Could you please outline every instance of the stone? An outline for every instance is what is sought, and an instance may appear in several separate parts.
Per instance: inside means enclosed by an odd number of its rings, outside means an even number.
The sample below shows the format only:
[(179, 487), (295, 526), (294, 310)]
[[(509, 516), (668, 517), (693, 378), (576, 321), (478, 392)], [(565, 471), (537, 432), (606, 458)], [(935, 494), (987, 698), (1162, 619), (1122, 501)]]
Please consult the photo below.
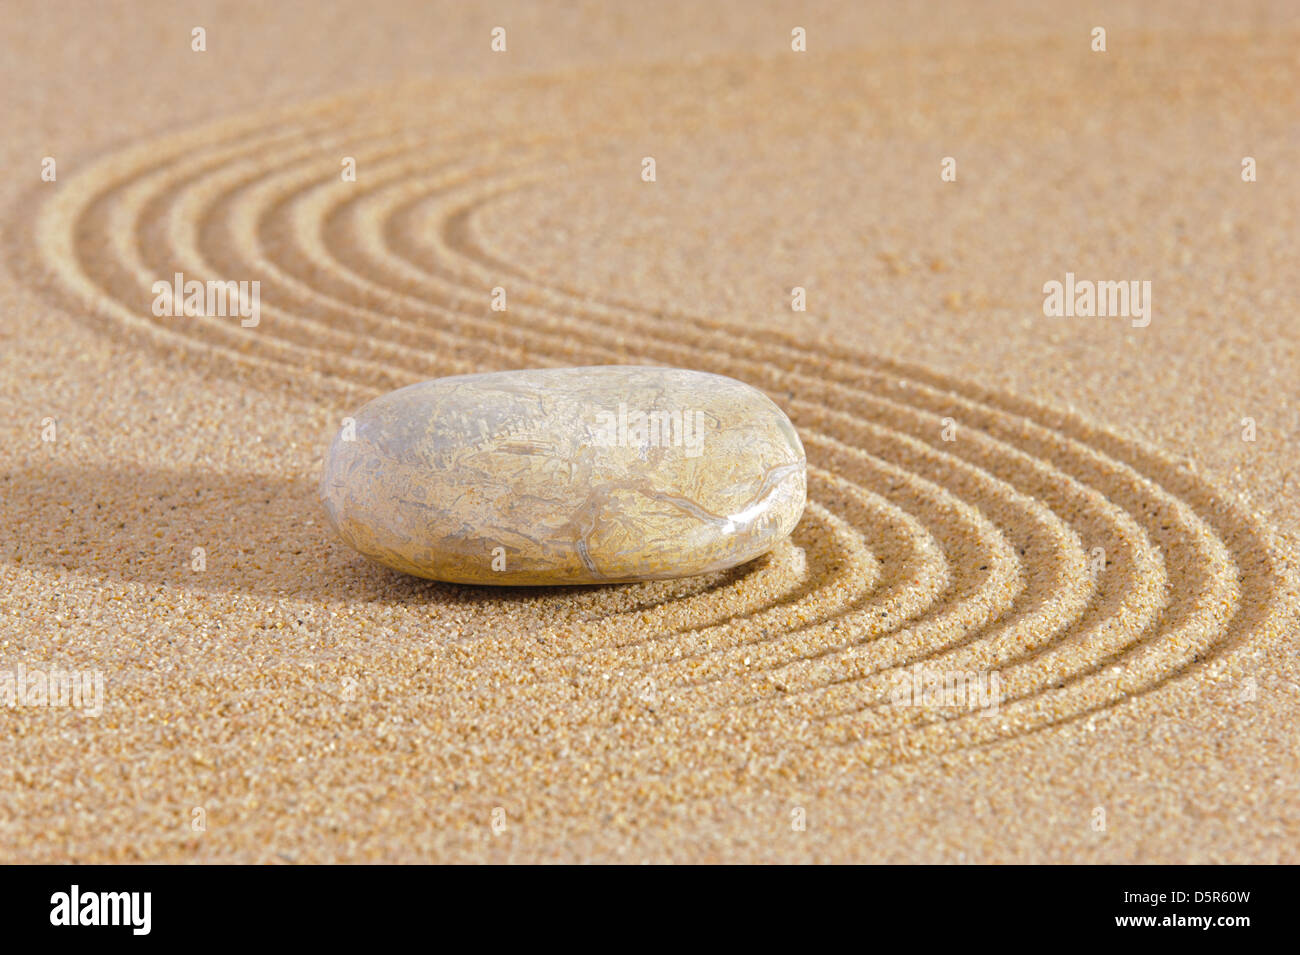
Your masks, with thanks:
[(325, 459), (320, 492), (330, 522), (347, 545), (388, 567), (422, 577), (458, 583), (514, 585), (593, 584), (684, 577), (734, 567), (760, 556), (793, 531), (806, 505), (806, 460), (801, 442), (787, 416), (759, 390), (731, 378), (697, 371), (651, 366), (596, 366), (499, 372), (442, 378), (411, 385), (377, 398), (361, 408), (333, 440)]

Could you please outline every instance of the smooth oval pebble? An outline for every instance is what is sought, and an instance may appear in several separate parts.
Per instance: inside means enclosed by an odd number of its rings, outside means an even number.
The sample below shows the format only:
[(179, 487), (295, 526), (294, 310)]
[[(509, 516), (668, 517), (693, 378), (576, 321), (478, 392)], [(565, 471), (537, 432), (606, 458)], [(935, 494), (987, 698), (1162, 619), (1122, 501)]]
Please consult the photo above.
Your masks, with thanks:
[(418, 576), (459, 583), (525, 585), (606, 583), (681, 577), (730, 568), (760, 556), (794, 529), (806, 504), (806, 459), (800, 440), (786, 415), (759, 390), (728, 377), (681, 369), (633, 365), (494, 372), (437, 379), (399, 389), (368, 403), (335, 436), (324, 463), (320, 493), (330, 520), (346, 544), (383, 565)]

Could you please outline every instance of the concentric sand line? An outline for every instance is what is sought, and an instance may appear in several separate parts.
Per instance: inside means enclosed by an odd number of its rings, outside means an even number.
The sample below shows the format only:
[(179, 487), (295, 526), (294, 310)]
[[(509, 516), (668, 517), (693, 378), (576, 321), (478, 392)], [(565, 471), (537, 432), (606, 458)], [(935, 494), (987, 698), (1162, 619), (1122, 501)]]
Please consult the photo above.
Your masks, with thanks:
[[(372, 113), (345, 99), (182, 133), (114, 153), (66, 184), (43, 206), (35, 227), (40, 261), (103, 328), (127, 331), (173, 355), (310, 380), (348, 400), (433, 375), (506, 367), (638, 360), (671, 363), (734, 375), (768, 390), (793, 415), (810, 461), (810, 507), (791, 545), (747, 570), (781, 581), (772, 600), (743, 600), (736, 576), (672, 601), (552, 629), (528, 643), (486, 636), (463, 664), (476, 673), (476, 692), (431, 693), (435, 768), (453, 774), (471, 758), (484, 785), (509, 787), (507, 755), (532, 754), (539, 786), (556, 760), (578, 761), (630, 787), (652, 774), (656, 793), (681, 797), (680, 767), (710, 762), (762, 775), (896, 761), (1044, 729), (1158, 690), (1250, 633), (1276, 610), (1280, 573), (1268, 530), (1162, 454), (1068, 416), (928, 370), (715, 319), (651, 309), (564, 283), (498, 251), (479, 223), (493, 201), (626, 156), (613, 146), (629, 131), (601, 123), (599, 107), (564, 107), (565, 79), (521, 90), (518, 126), (450, 137), (419, 109), (429, 92), (415, 86)], [(263, 321), (255, 330), (221, 319), (154, 318), (150, 285), (175, 271), (192, 278), (257, 279), (263, 283)], [(938, 670), (998, 672), (1006, 695), (996, 715), (891, 705), (898, 676), (919, 663)], [(640, 75), (616, 95), (642, 95), (648, 121), (683, 132), (707, 125), (697, 102), (667, 101)], [(531, 100), (546, 100), (566, 120), (543, 132), (529, 121)], [(339, 182), (337, 161), (355, 153), (364, 172), (356, 183)], [(497, 283), (510, 289), (509, 313), (492, 313), (487, 292)], [(941, 421), (958, 420), (962, 440), (942, 441)], [(704, 66), (700, 83), (724, 82), (716, 67)], [(513, 729), (493, 714), (509, 702)], [(520, 714), (532, 714), (532, 733), (517, 730)], [(1104, 551), (1105, 569), (1093, 572), (1094, 548)], [(460, 727), (477, 727), (472, 754)]]

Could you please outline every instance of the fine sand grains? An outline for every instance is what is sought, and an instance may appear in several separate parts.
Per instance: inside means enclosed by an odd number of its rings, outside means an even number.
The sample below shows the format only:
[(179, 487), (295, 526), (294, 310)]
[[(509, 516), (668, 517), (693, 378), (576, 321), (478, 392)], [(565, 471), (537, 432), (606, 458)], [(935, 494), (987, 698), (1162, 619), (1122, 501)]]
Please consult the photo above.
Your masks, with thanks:
[[(1163, 401), (1179, 382), (1157, 379), (1085, 415), (1048, 400), (1057, 372), (1010, 348), (1056, 347), (1061, 325), (1044, 330), (1037, 287), (1112, 244), (1154, 272), (1157, 315), (1183, 314), (1158, 240), (1125, 218), (1151, 185), (1192, 165), (1168, 104), (1201, 112), (1210, 131), (1243, 95), (1266, 132), (1289, 108), (1287, 42), (1213, 39), (1145, 37), (1144, 59), (1093, 77), (1091, 63), (1060, 45), (1005, 40), (786, 60), (746, 55), (459, 85), (413, 82), (218, 120), (140, 139), (86, 162), (32, 207), (31, 242), (12, 251), (43, 294), (157, 379), (142, 406), (161, 406), (162, 381), (178, 387), (168, 441), (114, 458), (88, 441), (74, 458), (12, 457), (4, 474), (6, 575), (15, 592), (58, 593), (68, 641), (7, 616), (6, 661), (63, 659), (108, 671), (104, 716), (74, 722), (56, 711), (13, 711), (0, 847), (19, 859), (512, 859), (1261, 860), (1293, 857), (1300, 803), (1281, 780), (1295, 767), (1294, 570), (1285, 536), (1220, 483), (1132, 434), (1127, 408)], [(760, 387), (792, 417), (809, 457), (809, 506), (792, 539), (755, 564), (698, 578), (621, 587), (489, 592), (410, 579), (363, 564), (327, 533), (313, 493), (319, 441), (359, 399), (429, 377), (501, 368), (652, 362), (726, 374)], [(153, 316), (151, 284), (174, 275), (261, 281), (261, 323)], [(996, 676), (997, 706), (931, 705), (907, 697), (926, 673)], [(1061, 140), (1109, 107), (1112, 134), (1159, 169), (1107, 166), (1105, 143)], [(1076, 223), (1048, 213), (1080, 178), (1111, 216)], [(1100, 369), (1141, 332), (1117, 321), (1078, 362)], [(953, 141), (977, 159), (942, 198), (937, 168)], [(1175, 66), (1192, 56), (1231, 90), (1181, 86)], [(939, 359), (954, 341), (980, 343), (1006, 360)], [(822, 318), (787, 311), (796, 284), (828, 304)], [(877, 271), (897, 278), (894, 300), (861, 300)], [(1211, 348), (1208, 322), (1178, 340), (1182, 351)], [(169, 449), (202, 443), (201, 466), (182, 467)], [(646, 152), (658, 157), (657, 182), (638, 177)], [(339, 156), (357, 158), (357, 181), (341, 180)], [(206, 569), (187, 572), (192, 546), (205, 547)], [(116, 419), (80, 402), (104, 434)], [(506, 311), (490, 308), (493, 287), (508, 292)]]

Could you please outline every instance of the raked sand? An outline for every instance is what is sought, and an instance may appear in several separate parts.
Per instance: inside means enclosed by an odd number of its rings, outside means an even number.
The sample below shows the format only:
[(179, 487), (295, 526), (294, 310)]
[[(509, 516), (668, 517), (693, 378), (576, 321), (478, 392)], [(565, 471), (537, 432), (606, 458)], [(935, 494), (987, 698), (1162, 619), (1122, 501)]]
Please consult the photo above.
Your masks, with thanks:
[[(302, 6), (135, 4), (14, 8), (0, 23), (5, 112), (0, 352), (0, 673), (65, 668), (104, 674), (103, 713), (25, 705), (0, 711), (0, 859), (7, 861), (1300, 861), (1300, 676), (1296, 580), (1300, 205), (1300, 27), (1286, 5), (975, 4), (723, 4)], [(568, 589), (483, 589), (418, 581), (365, 562), (330, 534), (315, 491), (324, 446), (343, 418), (374, 394), (429, 377), (486, 370), (609, 363), (667, 364), (726, 374), (760, 387), (793, 418), (809, 456), (809, 506), (792, 539), (753, 565), (678, 582)], [(260, 322), (153, 315), (153, 283), (174, 276), (260, 282)], [(1044, 283), (1076, 280), (1150, 282), (1149, 323), (1127, 317), (1044, 316)], [(996, 674), (1002, 702), (991, 710), (899, 704), (899, 673)], [(507, 51), (491, 51), (492, 27), (505, 26)]]

